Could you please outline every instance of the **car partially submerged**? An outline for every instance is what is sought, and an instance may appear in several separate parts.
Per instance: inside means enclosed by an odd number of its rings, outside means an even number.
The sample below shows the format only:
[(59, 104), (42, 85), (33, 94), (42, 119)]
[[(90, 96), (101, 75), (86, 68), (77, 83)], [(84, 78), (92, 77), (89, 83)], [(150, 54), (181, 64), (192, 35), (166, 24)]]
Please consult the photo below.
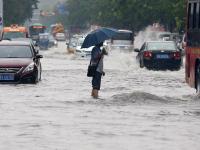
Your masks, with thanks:
[(9, 41), (5, 40), (7, 41), (1, 41), (0, 44), (0, 83), (36, 83), (41, 80), (41, 74), (42, 70), (40, 60), (43, 56), (38, 53), (36, 53), (36, 50), (30, 44), (30, 42), (22, 41)]
[(49, 40), (50, 42), (49, 37), (50, 36), (49, 33), (42, 33), (40, 34), (39, 35), (39, 41), (37, 43), (40, 49), (43, 50), (48, 50), (49, 46)]
[(5, 40), (6, 39), (21, 38), (27, 38), (29, 37), (28, 30), (26, 27), (22, 26), (18, 26), (17, 24), (13, 24), (13, 25), (6, 27), (4, 27), (2, 33), (2, 38), (0, 38)]
[(75, 54), (78, 56), (83, 57), (87, 57), (91, 56), (91, 54), (93, 47), (87, 48), (81, 48), (82, 44), (83, 44), (84, 38), (79, 38), (77, 42), (77, 44)]
[(126, 52), (126, 51), (130, 52), (128, 51), (132, 52), (134, 49), (134, 35), (133, 31), (127, 30), (118, 30), (118, 32), (111, 40), (110, 46), (110, 50), (120, 50)]
[(55, 38), (57, 41), (65, 41), (66, 39), (65, 33), (56, 33)]
[(181, 68), (182, 62), (182, 57), (181, 52), (177, 47), (174, 41), (149, 41), (147, 42), (146, 42), (142, 45), (141, 49), (135, 49), (136, 52), (138, 52), (137, 59), (139, 63), (141, 68), (145, 67), (148, 69), (154, 69), (159, 70), (157, 69), (166, 70), (166, 69), (173, 70), (178, 70)]

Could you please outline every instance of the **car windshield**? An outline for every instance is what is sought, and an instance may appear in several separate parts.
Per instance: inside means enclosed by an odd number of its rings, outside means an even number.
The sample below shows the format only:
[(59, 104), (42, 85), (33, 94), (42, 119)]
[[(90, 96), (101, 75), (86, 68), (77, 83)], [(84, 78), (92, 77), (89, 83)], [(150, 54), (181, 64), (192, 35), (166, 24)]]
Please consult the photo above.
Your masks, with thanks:
[(159, 43), (154, 42), (150, 42), (150, 44), (149, 42), (147, 46), (148, 50), (171, 50), (175, 51), (176, 49), (176, 47), (174, 43), (172, 42), (157, 42)]
[(25, 38), (26, 36), (27, 35), (23, 32), (4, 32), (3, 35), (3, 39), (7, 39), (18, 38)]
[(11, 46), (5, 45), (7, 46), (2, 45), (4, 46), (0, 46), (0, 58), (31, 58), (32, 56), (32, 52), (29, 46)]

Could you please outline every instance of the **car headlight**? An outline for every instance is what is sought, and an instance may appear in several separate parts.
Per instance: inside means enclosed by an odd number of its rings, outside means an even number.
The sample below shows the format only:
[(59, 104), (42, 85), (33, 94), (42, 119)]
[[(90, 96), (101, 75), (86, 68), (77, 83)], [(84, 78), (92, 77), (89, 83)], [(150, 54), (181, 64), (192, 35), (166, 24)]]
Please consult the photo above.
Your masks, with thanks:
[(34, 65), (35, 67), (34, 63), (32, 63), (28, 65), (23, 72), (23, 73), (33, 71), (34, 69)]

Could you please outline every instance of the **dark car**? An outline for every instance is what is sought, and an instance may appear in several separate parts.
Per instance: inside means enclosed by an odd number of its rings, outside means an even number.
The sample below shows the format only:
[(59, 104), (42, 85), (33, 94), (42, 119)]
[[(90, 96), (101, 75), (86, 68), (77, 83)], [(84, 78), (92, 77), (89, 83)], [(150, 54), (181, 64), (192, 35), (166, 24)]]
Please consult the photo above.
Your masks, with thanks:
[(181, 68), (182, 62), (182, 57), (181, 52), (176, 46), (175, 42), (171, 41), (148, 41), (150, 42), (145, 42), (142, 46), (140, 50), (139, 49), (135, 49), (136, 52), (138, 52), (137, 59), (139, 63), (141, 68), (145, 67), (148, 69), (158, 69), (167, 70), (165, 69), (174, 70), (178, 70)]
[(42, 55), (39, 55), (30, 44), (29, 42), (21, 41), (1, 41), (0, 44), (0, 83), (36, 83), (41, 80), (41, 67), (40, 58), (42, 58)]
[(42, 33), (40, 34), (39, 35), (39, 41), (37, 43), (41, 51), (42, 50), (48, 50), (49, 46), (49, 40), (50, 42), (49, 38), (49, 34), (47, 33)]

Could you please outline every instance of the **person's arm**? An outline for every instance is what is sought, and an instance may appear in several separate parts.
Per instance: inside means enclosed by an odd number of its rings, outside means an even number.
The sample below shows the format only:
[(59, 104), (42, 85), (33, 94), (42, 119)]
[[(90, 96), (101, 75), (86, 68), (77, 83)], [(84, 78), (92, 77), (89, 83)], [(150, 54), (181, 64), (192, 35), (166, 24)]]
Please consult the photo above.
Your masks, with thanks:
[(97, 63), (101, 57), (102, 56), (100, 51), (96, 48), (94, 48), (92, 52), (92, 55), (93, 61)]

